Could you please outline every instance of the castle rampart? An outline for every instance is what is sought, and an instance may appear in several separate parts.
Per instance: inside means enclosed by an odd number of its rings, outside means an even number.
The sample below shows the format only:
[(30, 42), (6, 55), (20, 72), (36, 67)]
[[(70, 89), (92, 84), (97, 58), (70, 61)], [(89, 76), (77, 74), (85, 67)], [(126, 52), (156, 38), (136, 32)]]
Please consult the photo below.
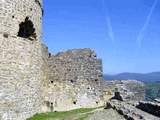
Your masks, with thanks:
[(44, 59), (42, 59), (42, 45), (38, 42), (33, 42), (29, 40), (20, 38), (19, 37), (15, 38), (4, 38), (3, 35), (0, 35), (0, 45), (1, 43), (0, 52), (0, 81), (1, 85), (0, 92), (0, 115), (2, 118), (2, 120), (22, 120), (28, 116), (30, 116), (40, 111), (41, 110), (40, 106), (42, 103), (42, 95), (41, 97), (42, 92), (41, 90), (42, 82), (45, 79), (43, 73)]
[(102, 78), (102, 61), (99, 59), (97, 59), (95, 52), (90, 49), (72, 49), (74, 50), (69, 50), (65, 52), (61, 52), (55, 55), (50, 56), (49, 61), (49, 71), (50, 69), (48, 82), (49, 84), (48, 91), (48, 95), (46, 95), (46, 99), (45, 99), (47, 104), (50, 103), (50, 108), (48, 108), (48, 111), (56, 110), (63, 110), (76, 108), (83, 107), (95, 107), (100, 105), (100, 101), (101, 89), (100, 89)]

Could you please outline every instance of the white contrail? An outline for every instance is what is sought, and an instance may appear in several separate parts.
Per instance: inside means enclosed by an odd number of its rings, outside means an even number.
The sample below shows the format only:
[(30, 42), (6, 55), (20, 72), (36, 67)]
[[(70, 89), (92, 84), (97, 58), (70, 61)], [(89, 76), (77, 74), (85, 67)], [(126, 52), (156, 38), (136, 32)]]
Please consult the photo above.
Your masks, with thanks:
[(106, 16), (106, 20), (108, 29), (109, 35), (112, 41), (115, 41), (114, 33), (113, 30), (110, 18), (109, 16)]
[(102, 0), (102, 3), (103, 9), (105, 13), (105, 18), (107, 26), (109, 36), (113, 43), (115, 40), (113, 29), (111, 22), (110, 15), (109, 17), (108, 11), (105, 5), (105, 0)]
[(158, 2), (158, 0), (155, 0), (148, 15), (146, 21), (145, 21), (143, 26), (138, 35), (137, 40), (139, 48), (141, 48), (142, 44), (142, 41), (144, 37), (144, 33), (146, 30), (149, 24), (151, 18), (154, 10)]

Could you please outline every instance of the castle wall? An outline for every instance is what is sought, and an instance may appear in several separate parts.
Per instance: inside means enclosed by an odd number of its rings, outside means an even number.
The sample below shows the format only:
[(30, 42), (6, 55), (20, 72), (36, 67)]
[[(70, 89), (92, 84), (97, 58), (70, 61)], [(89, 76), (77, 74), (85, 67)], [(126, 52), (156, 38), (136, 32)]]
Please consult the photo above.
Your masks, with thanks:
[(42, 89), (43, 81), (47, 80), (46, 79), (46, 74), (44, 74), (44, 71), (45, 61), (42, 56), (43, 55), (42, 53), (44, 50), (41, 43), (37, 42), (33, 42), (29, 40), (20, 38), (18, 37), (15, 38), (11, 37), (7, 38), (3, 37), (4, 36), (0, 34), (0, 45), (1, 43), (0, 50), (0, 85), (1, 83), (0, 90), (0, 118), (3, 120), (23, 120), (26, 118), (31, 116), (36, 113), (41, 111), (41, 106), (43, 102)]
[(49, 66), (50, 70), (49, 75), (49, 85), (48, 94), (46, 98), (46, 102), (48, 103), (49, 101), (51, 109), (54, 110), (63, 110), (76, 108), (81, 107), (94, 107), (99, 105), (101, 91), (100, 87), (102, 79), (102, 61), (96, 57), (96, 55), (93, 50), (87, 49), (72, 49), (74, 50), (69, 50), (65, 52), (58, 53), (57, 55), (54, 55), (49, 58)]
[(45, 88), (48, 87), (49, 71), (49, 67), (48, 64), (49, 56), (48, 47), (44, 44), (43, 43), (41, 48), (42, 56), (42, 63), (43, 67), (42, 65), (42, 71), (43, 71), (41, 76), (45, 77), (44, 78), (43, 81), (43, 86), (41, 86)]
[(47, 53), (47, 49), (41, 43), (41, 32), (42, 16), (43, 12), (42, 7), (42, 0), (0, 0), (0, 85), (1, 83), (0, 90), (0, 119), (5, 120), (24, 120), (34, 114), (41, 111), (41, 106), (44, 100), (42, 99), (44, 98), (42, 89), (47, 78)]
[(25, 22), (24, 21), (27, 16), (33, 22), (35, 30), (37, 36), (37, 40), (41, 40), (41, 36), (42, 28), (41, 30), (42, 16), (42, 1), (40, 0), (0, 0), (0, 33), (3, 34), (8, 34), (13, 36), (17, 36), (19, 30), (19, 26), (21, 22)]

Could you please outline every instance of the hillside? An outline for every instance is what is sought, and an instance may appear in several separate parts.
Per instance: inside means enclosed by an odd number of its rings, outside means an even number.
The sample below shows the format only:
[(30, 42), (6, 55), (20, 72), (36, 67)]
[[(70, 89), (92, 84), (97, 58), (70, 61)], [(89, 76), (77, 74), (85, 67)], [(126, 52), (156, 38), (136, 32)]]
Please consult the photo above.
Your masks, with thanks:
[(115, 75), (111, 75), (105, 74), (104, 77), (105, 80), (137, 80), (145, 82), (154, 82), (158, 81), (156, 82), (160, 81), (160, 72), (154, 72), (145, 74), (137, 73), (129, 73), (125, 72), (127, 73), (122, 73)]

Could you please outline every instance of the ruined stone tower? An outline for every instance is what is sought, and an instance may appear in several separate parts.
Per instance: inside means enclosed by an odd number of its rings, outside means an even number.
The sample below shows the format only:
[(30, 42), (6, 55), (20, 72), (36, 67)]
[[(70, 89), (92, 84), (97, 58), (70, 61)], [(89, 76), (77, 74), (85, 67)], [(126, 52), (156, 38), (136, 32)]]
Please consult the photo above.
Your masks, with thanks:
[(41, 31), (42, 31), (41, 27), (43, 10), (42, 9), (42, 0), (0, 0), (0, 120), (23, 120), (40, 111), (40, 106), (42, 103), (42, 96), (41, 87), (43, 82), (45, 78), (44, 71), (45, 61), (43, 49), (41, 42)]
[(55, 55), (48, 54), (48, 48), (42, 44), (42, 26), (41, 28), (43, 12), (42, 5), (42, 0), (0, 0), (0, 120), (25, 120), (35, 114), (39, 112), (62, 111), (74, 109), (84, 107), (97, 107), (103, 105), (103, 99), (101, 85), (103, 78), (102, 65), (102, 61), (96, 57), (95, 52), (89, 49), (75, 49), (69, 50), (65, 52), (61, 52)]
[[(114, 95), (109, 91), (118, 86), (113, 83), (107, 82), (108, 87), (105, 86), (103, 79), (102, 61), (98, 58), (93, 50), (89, 49), (73, 49), (53, 55), (50, 53), (48, 53), (48, 49), (42, 42), (42, 26), (41, 28), (43, 12), (42, 5), (42, 0), (0, 0), (0, 120), (25, 120), (35, 114), (41, 112), (63, 111), (68, 110), (80, 108), (85, 108), (98, 107), (103, 105), (108, 100)], [(143, 98), (143, 95), (138, 95), (136, 90), (133, 95), (129, 91), (129, 95), (124, 97), (132, 99), (136, 96), (135, 98)], [(122, 86), (122, 81), (118, 83), (121, 88)], [(124, 86), (129, 86), (127, 81)], [(126, 87), (124, 91), (126, 95)], [(135, 88), (130, 87), (131, 90)], [(141, 93), (144, 92), (140, 89)]]

